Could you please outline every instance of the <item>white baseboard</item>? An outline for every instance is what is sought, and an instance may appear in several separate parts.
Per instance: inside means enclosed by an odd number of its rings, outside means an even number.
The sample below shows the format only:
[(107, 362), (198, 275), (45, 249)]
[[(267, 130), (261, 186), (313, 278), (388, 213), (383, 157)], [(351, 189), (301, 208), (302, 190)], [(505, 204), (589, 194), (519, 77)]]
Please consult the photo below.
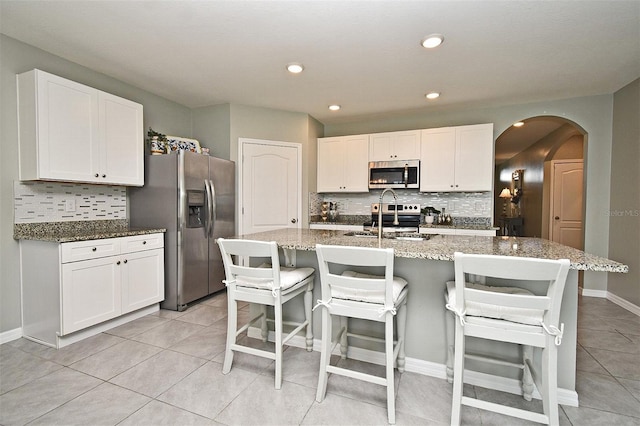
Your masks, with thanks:
[[(519, 395), (523, 394), (519, 380), (501, 377), (468, 370), (465, 374), (465, 383)], [(405, 371), (446, 380), (446, 365), (407, 357), (405, 365)], [(350, 346), (347, 353), (349, 358), (380, 365), (384, 365), (384, 353)], [(578, 395), (576, 391), (558, 388), (558, 400), (559, 404), (575, 407), (579, 407)], [(302, 335), (291, 338), (287, 344), (294, 347), (306, 348), (305, 339)], [(261, 338), (261, 330), (256, 327), (249, 327), (248, 336), (254, 338)], [(321, 345), (321, 339), (314, 339), (313, 350), (320, 351)], [(269, 341), (274, 341), (274, 334), (271, 330), (268, 337)], [(540, 400), (540, 394), (534, 389), (533, 397)], [(340, 355), (339, 349), (333, 353)]]
[(582, 295), (588, 297), (603, 298), (607, 298), (607, 291), (605, 290), (594, 290), (586, 289), (582, 288), (581, 291)]
[[(100, 333), (155, 312), (159, 311), (159, 303), (140, 309), (105, 322), (74, 333), (67, 336), (58, 337), (58, 348), (60, 348)], [(7, 343), (22, 337), (50, 347), (56, 347), (52, 343), (44, 342), (25, 335), (24, 337), (22, 328), (17, 328), (6, 332), (0, 333), (0, 344)]]
[(621, 307), (633, 313), (638, 316), (640, 316), (640, 306), (635, 305), (628, 301), (614, 294), (607, 292), (607, 299)]
[(8, 343), (9, 342), (16, 340), (22, 337), (22, 328), (17, 328), (15, 329), (0, 333), (0, 344)]
[(619, 306), (625, 309), (638, 316), (640, 316), (640, 307), (614, 294), (604, 290), (597, 290), (581, 289), (582, 295), (588, 297), (605, 298)]

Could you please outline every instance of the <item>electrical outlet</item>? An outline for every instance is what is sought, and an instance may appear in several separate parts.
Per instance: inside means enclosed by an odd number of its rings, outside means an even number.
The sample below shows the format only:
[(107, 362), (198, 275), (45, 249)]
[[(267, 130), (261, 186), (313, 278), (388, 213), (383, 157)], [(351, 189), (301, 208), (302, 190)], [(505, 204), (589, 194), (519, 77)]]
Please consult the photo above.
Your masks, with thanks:
[(65, 202), (65, 211), (68, 212), (75, 212), (76, 210), (76, 203), (75, 199), (66, 199)]

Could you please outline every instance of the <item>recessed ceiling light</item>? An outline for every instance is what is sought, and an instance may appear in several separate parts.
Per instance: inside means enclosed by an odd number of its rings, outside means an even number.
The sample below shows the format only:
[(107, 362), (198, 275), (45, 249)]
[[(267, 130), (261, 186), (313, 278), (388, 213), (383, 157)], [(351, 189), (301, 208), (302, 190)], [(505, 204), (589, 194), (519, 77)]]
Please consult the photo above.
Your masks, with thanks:
[(515, 127), (522, 127), (524, 124), (524, 122), (520, 121), (516, 122), (512, 125)]
[(327, 108), (332, 111), (336, 111), (340, 110), (341, 106), (336, 104), (332, 105), (331, 105)]
[(425, 97), (430, 100), (433, 100), (439, 98), (440, 94), (441, 93), (435, 92), (431, 92), (427, 94), (426, 93)]
[(300, 73), (304, 70), (304, 66), (302, 64), (298, 63), (291, 63), (287, 65), (287, 70), (291, 73), (296, 74)]
[(423, 39), (421, 42), (422, 46), (429, 49), (434, 48), (438, 46), (443, 43), (444, 37), (440, 34), (431, 34)]

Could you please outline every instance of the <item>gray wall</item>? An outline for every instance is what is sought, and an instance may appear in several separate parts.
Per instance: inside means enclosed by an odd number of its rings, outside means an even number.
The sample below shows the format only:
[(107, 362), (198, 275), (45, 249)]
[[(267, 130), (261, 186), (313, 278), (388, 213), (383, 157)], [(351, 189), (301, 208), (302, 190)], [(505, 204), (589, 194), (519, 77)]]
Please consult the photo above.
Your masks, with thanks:
[(613, 134), (611, 186), (611, 201), (608, 207), (609, 211), (610, 232), (609, 237), (610, 257), (629, 265), (631, 271), (627, 274), (610, 274), (608, 291), (640, 307), (640, 142), (640, 78), (614, 93), (613, 119)]
[(16, 74), (37, 68), (143, 104), (145, 130), (149, 127), (167, 134), (186, 136), (191, 136), (191, 113), (190, 109), (155, 95), (125, 84), (106, 76), (0, 34), (0, 104), (1, 108), (0, 149), (0, 321), (0, 333), (21, 327), (19, 260), (18, 243), (13, 238), (14, 209), (13, 204), (13, 181), (18, 179), (18, 162)]
[[(380, 117), (375, 119), (325, 125), (325, 136), (333, 136), (402, 130), (493, 122), (494, 126), (494, 140), (515, 122), (527, 118), (541, 116), (556, 116), (572, 121), (582, 128), (587, 135), (587, 152), (585, 158), (586, 170), (585, 251), (600, 256), (609, 257), (609, 217), (607, 213), (610, 196), (613, 107), (613, 94), (497, 107), (478, 105), (461, 109), (437, 108)], [(585, 272), (584, 288), (592, 290), (607, 290), (608, 273)]]

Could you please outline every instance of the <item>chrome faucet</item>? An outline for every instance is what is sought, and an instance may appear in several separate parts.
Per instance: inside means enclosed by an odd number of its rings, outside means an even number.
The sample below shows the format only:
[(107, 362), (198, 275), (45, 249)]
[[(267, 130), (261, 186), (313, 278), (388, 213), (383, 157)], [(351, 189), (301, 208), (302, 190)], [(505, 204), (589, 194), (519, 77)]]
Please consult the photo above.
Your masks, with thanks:
[(394, 218), (393, 225), (399, 225), (398, 216), (398, 208), (397, 195), (395, 191), (391, 188), (387, 188), (382, 191), (379, 202), (378, 215), (378, 236), (379, 246), (381, 242), (383, 226), (382, 221), (383, 199), (386, 192), (389, 191), (391, 192), (394, 198), (394, 202), (395, 206), (394, 211)]

